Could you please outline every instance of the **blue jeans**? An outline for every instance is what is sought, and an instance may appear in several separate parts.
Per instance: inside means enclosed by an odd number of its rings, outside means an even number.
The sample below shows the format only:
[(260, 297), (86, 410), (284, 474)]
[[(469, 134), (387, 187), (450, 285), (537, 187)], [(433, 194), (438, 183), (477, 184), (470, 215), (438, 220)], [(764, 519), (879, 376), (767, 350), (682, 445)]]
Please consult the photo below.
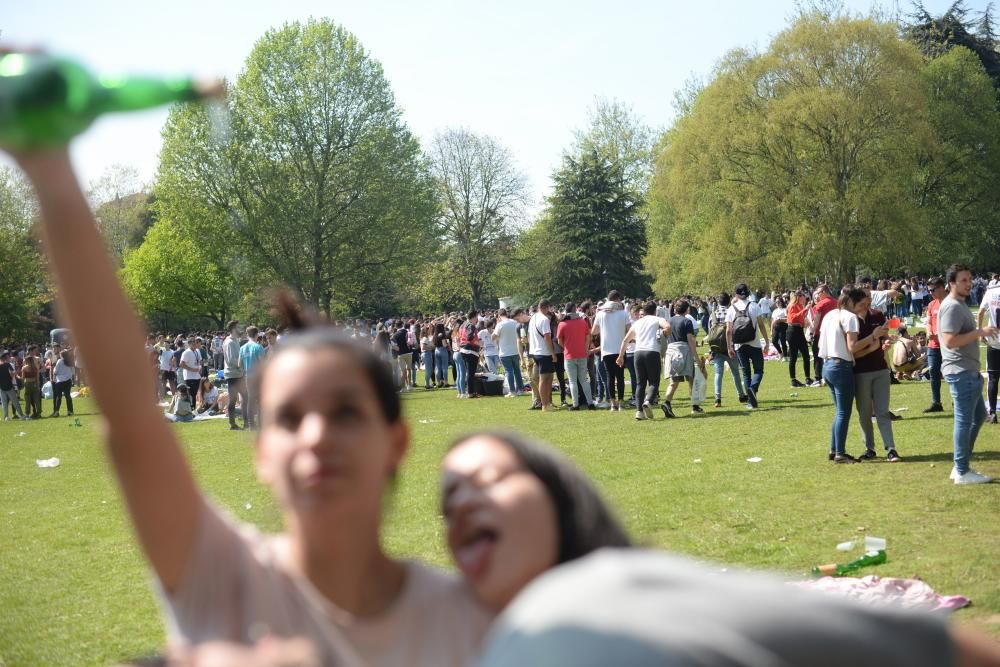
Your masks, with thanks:
[(504, 370), (509, 392), (516, 395), (523, 392), (524, 386), (520, 365), (520, 359), (518, 354), (501, 357), (500, 360)]
[[(431, 350), (422, 352), (422, 359), (424, 367), (425, 383), (425, 388), (430, 388), (434, 373), (434, 352)], [(414, 379), (416, 377), (414, 373)]]
[(434, 353), (434, 373), (436, 381), (443, 385), (448, 383), (449, 353), (446, 347), (436, 347)]
[(980, 428), (986, 419), (986, 410), (983, 398), (983, 381), (979, 372), (967, 371), (944, 376), (944, 380), (948, 383), (953, 402), (954, 418), (953, 440), (955, 468), (959, 475), (969, 471), (969, 463)]
[[(744, 387), (746, 391), (749, 405), (756, 408), (758, 404), (756, 394), (762, 382), (764, 361), (762, 349), (748, 345), (742, 345), (735, 351), (742, 370)], [(751, 363), (753, 371), (751, 377)]]
[(595, 361), (595, 365), (598, 384), (597, 401), (602, 402), (609, 399), (610, 393), (608, 389), (608, 377), (607, 370), (602, 360), (599, 356)]
[(727, 362), (731, 373), (738, 396), (743, 396), (744, 390), (740, 376), (740, 372), (737, 368), (737, 362), (736, 358), (723, 355), (718, 353), (713, 353), (712, 363), (715, 369), (714, 390), (714, 395), (717, 400), (721, 400), (722, 394), (722, 380), (725, 367)]
[(467, 371), (465, 361), (461, 353), (454, 353), (454, 359), (456, 370), (456, 385), (457, 391), (460, 395), (465, 393)]
[(495, 355), (486, 355), (485, 360), (489, 374), (496, 374), (499, 364), (499, 356)]
[(932, 403), (941, 405), (941, 387), (942, 377), (941, 370), (942, 360), (940, 348), (933, 348), (927, 347), (927, 361), (931, 385)]
[(835, 408), (835, 413), (831, 433), (831, 442), (830, 451), (836, 454), (845, 454), (848, 429), (853, 408), (855, 393), (855, 381), (852, 362), (834, 358), (824, 360), (822, 376), (831, 390)]

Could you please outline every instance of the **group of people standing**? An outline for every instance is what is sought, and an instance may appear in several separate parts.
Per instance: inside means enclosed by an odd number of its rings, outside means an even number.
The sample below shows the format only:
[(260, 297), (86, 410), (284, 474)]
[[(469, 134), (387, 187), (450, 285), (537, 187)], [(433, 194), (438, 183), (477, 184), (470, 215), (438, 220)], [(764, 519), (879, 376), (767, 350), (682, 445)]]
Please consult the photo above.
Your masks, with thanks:
[[(77, 373), (74, 350), (55, 343), (40, 355), (40, 346), (28, 344), (21, 353), (0, 352), (0, 398), (4, 423), (10, 419), (41, 419), (45, 417), (42, 405), (44, 384), (51, 381), (52, 397), (52, 410), (47, 417), (60, 417), (63, 402), (65, 402), (67, 416), (74, 416), (72, 389)], [(22, 409), (21, 398), (22, 390), (24, 403)]]

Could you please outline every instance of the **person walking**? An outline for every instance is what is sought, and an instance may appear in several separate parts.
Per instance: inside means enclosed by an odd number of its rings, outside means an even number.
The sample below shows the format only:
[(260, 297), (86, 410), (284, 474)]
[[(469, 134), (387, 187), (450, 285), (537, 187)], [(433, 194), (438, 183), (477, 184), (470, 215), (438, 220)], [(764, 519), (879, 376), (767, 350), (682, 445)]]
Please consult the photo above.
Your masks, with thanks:
[(709, 337), (710, 359), (715, 371), (714, 380), (714, 408), (722, 408), (722, 385), (724, 370), (727, 364), (730, 370), (740, 403), (745, 403), (747, 398), (744, 392), (741, 376), (736, 357), (729, 355), (726, 337), (726, 315), (731, 303), (731, 297), (727, 292), (723, 292), (718, 295), (715, 310), (710, 314), (709, 329)]
[(754, 409), (758, 407), (757, 393), (762, 382), (764, 371), (764, 361), (761, 341), (769, 338), (765, 319), (761, 314), (756, 303), (749, 302), (750, 291), (745, 283), (739, 283), (734, 290), (736, 298), (726, 313), (727, 333), (727, 342), (730, 356), (737, 356), (742, 369), (744, 386), (747, 396), (747, 409)]
[(832, 393), (835, 410), (831, 431), (829, 459), (837, 463), (854, 463), (858, 460), (846, 452), (846, 441), (855, 396), (854, 357), (855, 353), (868, 347), (868, 341), (858, 343), (859, 321), (854, 311), (858, 304), (867, 298), (865, 292), (858, 288), (851, 287), (843, 289), (836, 308), (828, 313), (820, 330), (818, 353), (823, 362), (823, 378)]
[(637, 387), (635, 420), (640, 421), (653, 418), (653, 408), (656, 404), (662, 367), (660, 353), (660, 345), (658, 335), (669, 335), (671, 331), (671, 322), (656, 315), (658, 305), (653, 301), (649, 301), (642, 306), (643, 316), (633, 323), (623, 339), (616, 362), (620, 368), (625, 364), (626, 350), (631, 342), (635, 342), (634, 362), (637, 374)]
[(941, 303), (948, 292), (945, 279), (941, 277), (935, 277), (929, 281), (928, 288), (932, 299), (927, 308), (927, 362), (930, 384), (932, 401), (930, 406), (922, 411), (926, 413), (935, 413), (944, 411), (941, 399), (942, 376), (941, 371), (942, 362), (941, 347), (938, 332), (938, 320)]
[[(674, 304), (674, 316), (667, 321), (669, 327), (660, 327), (670, 333), (666, 335), (668, 342), (666, 353), (666, 363), (668, 367), (665, 373), (670, 375), (670, 381), (661, 408), (666, 418), (674, 418), (675, 414), (672, 407), (672, 399), (681, 381), (687, 381), (689, 390), (693, 390), (695, 364), (704, 375), (704, 359), (697, 353), (694, 327), (688, 315), (689, 305), (687, 299), (678, 299)], [(702, 413), (703, 409), (692, 401), (691, 413)], [(647, 323), (648, 328), (653, 324)]]
[(938, 313), (939, 332), (942, 354), (942, 374), (950, 389), (954, 412), (953, 447), (954, 466), (950, 478), (958, 485), (989, 483), (993, 479), (970, 468), (970, 460), (979, 431), (986, 418), (986, 409), (982, 397), (983, 381), (980, 371), (979, 339), (997, 336), (997, 327), (976, 328), (976, 322), (966, 304), (972, 290), (972, 272), (967, 266), (955, 264), (948, 268), (946, 277), (949, 287), (949, 295), (943, 300)]
[(870, 300), (867, 296), (855, 305), (854, 311), (859, 321), (858, 339), (865, 344), (855, 352), (854, 372), (856, 409), (866, 451), (858, 459), (865, 460), (877, 458), (872, 425), (873, 413), (878, 426), (889, 463), (902, 461), (896, 449), (889, 409), (890, 391), (890, 373), (885, 357), (884, 346), (888, 330), (884, 314), (869, 309)]

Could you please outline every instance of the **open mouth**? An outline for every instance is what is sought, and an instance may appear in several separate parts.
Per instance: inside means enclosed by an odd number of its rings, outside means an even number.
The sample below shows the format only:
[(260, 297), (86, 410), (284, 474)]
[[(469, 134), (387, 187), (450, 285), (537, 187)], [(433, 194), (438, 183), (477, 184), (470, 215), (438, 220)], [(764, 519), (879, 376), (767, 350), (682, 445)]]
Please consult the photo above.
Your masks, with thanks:
[(476, 579), (483, 575), (490, 563), (492, 555), (498, 536), (495, 530), (488, 528), (481, 528), (470, 533), (455, 550), (455, 559), (458, 566), (464, 575), (472, 579)]

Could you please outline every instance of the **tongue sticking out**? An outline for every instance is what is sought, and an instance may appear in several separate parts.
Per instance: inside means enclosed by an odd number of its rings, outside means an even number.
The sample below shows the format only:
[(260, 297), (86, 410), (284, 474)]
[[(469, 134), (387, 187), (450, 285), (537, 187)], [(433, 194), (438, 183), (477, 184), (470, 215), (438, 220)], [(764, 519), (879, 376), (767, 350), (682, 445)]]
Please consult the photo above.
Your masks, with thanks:
[(473, 541), (461, 547), (456, 553), (456, 560), (459, 567), (465, 575), (471, 578), (477, 578), (483, 574), (489, 565), (495, 540), (494, 536), (487, 534), (483, 534)]

